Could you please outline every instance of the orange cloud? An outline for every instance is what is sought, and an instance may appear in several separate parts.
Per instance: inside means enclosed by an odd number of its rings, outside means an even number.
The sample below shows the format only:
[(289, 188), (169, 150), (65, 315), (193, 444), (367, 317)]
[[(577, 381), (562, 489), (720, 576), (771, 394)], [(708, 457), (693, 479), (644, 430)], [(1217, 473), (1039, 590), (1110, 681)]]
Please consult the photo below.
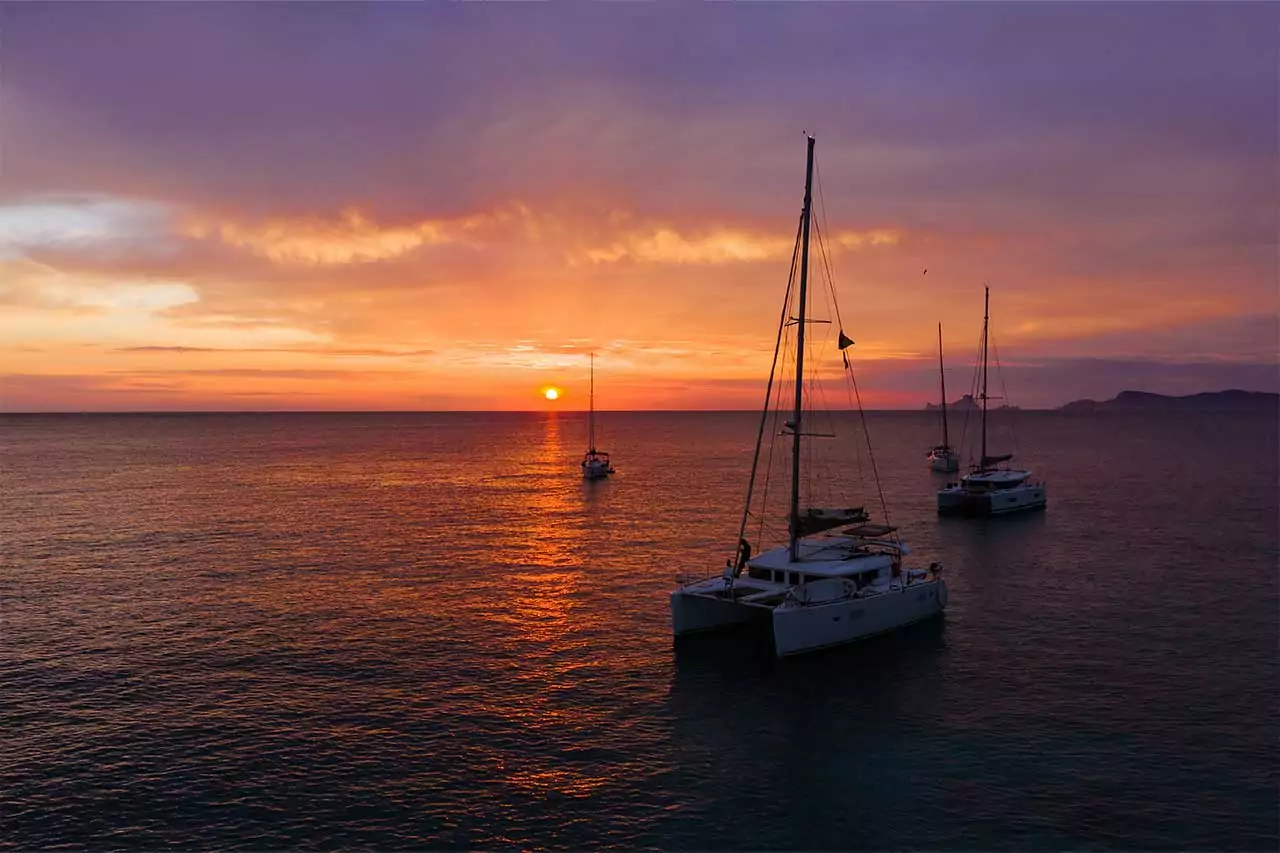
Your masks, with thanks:
[[(787, 258), (792, 252), (795, 244), (794, 236), (761, 234), (731, 229), (720, 229), (704, 235), (686, 236), (672, 226), (633, 231), (605, 246), (587, 249), (582, 255), (592, 263), (607, 263), (625, 260), (644, 262), (684, 264), (711, 264), (767, 261)], [(858, 249), (896, 244), (899, 240), (899, 232), (885, 229), (863, 232), (840, 232), (833, 242), (833, 249)]]
[(246, 250), (282, 264), (326, 265), (358, 263), (396, 257), (423, 246), (438, 245), (454, 239), (450, 223), (428, 220), (405, 226), (391, 227), (380, 226), (357, 211), (348, 209), (334, 221), (316, 218), (297, 220), (274, 220), (254, 225), (231, 222), (210, 222), (195, 220), (186, 224), (181, 233), (189, 238), (217, 240), (229, 246)]
[[(286, 265), (324, 266), (354, 264), (398, 258), (421, 248), (457, 244), (481, 247), (494, 242), (516, 242), (553, 247), (564, 252), (571, 265), (583, 260), (595, 264), (627, 261), (644, 263), (689, 264), (745, 263), (785, 259), (793, 251), (795, 236), (737, 227), (723, 227), (701, 233), (673, 223), (631, 225), (629, 215), (618, 210), (573, 228), (559, 216), (533, 210), (519, 202), (496, 210), (453, 219), (426, 219), (403, 225), (385, 225), (352, 208), (332, 218), (314, 217), (247, 222), (192, 217), (178, 229), (181, 235), (198, 240), (211, 240)], [(828, 242), (832, 251), (857, 250), (896, 245), (902, 236), (899, 230), (885, 228), (862, 231), (840, 231)]]

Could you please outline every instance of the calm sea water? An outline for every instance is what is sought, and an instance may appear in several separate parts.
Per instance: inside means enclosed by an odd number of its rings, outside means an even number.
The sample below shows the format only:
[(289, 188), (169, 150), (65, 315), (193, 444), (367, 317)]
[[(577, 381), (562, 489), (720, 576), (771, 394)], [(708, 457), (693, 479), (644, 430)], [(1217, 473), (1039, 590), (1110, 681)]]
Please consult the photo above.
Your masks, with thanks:
[(868, 420), (891, 514), (920, 560), (942, 559), (952, 588), (946, 619), (860, 645), (776, 663), (736, 637), (672, 647), (666, 596), (679, 572), (715, 573), (734, 543), (756, 425), (752, 414), (603, 414), (604, 448), (616, 456), (612, 481), (584, 485), (575, 472), (586, 429), (581, 415), (389, 415), (10, 416), (0, 419), (0, 848), (314, 848), (1013, 849), (1274, 850), (1278, 847), (1277, 603), (1279, 440), (1275, 416), (1081, 417), (1023, 412), (1017, 428), (1021, 459), (1049, 482), (1047, 512), (986, 522), (937, 518), (923, 452), (936, 438), (929, 414), (871, 414)]

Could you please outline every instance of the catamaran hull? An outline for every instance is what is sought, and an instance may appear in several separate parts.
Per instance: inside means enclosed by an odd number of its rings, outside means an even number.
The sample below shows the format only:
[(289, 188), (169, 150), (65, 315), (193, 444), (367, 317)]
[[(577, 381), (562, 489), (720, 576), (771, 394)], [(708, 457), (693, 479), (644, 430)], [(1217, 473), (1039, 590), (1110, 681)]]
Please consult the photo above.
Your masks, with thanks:
[(790, 605), (776, 608), (773, 612), (773, 633), (776, 656), (782, 657), (845, 644), (890, 632), (941, 614), (946, 607), (947, 591), (945, 581), (940, 579), (911, 585), (904, 591), (893, 591), (863, 599), (846, 599), (814, 605)]
[(994, 490), (986, 493), (972, 494), (961, 488), (947, 489), (938, 492), (938, 514), (949, 514), (975, 516), (1005, 515), (1017, 512), (1045, 508), (1047, 501), (1045, 486), (1023, 486), (1018, 488)]
[(694, 593), (678, 590), (671, 593), (670, 604), (674, 636), (679, 636), (724, 628), (768, 618), (769, 609), (707, 594)]
[(966, 494), (962, 488), (956, 487), (948, 487), (938, 492), (937, 499), (937, 507), (939, 515), (958, 514), (963, 514), (966, 498)]

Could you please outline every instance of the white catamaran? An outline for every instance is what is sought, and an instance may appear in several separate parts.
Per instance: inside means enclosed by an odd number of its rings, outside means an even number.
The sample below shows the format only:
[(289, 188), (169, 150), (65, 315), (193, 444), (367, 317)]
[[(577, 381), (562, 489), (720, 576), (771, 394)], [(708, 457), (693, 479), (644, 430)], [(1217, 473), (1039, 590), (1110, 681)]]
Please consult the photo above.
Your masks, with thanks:
[[(678, 636), (757, 620), (770, 624), (775, 652), (779, 657), (845, 643), (882, 633), (941, 614), (947, 602), (947, 588), (936, 562), (927, 569), (903, 568), (902, 559), (909, 551), (889, 524), (871, 524), (863, 507), (828, 509), (801, 506), (801, 483), (812, 483), (811, 453), (802, 453), (802, 438), (835, 438), (815, 431), (806, 417), (804, 401), (822, 397), (816, 386), (805, 395), (805, 326), (830, 321), (814, 320), (808, 315), (808, 278), (815, 140), (808, 136), (804, 205), (775, 348), (736, 551), (719, 576), (681, 583), (669, 596), (674, 635)], [(788, 412), (779, 393), (773, 422), (786, 417), (781, 429), (771, 434), (790, 439), (790, 494), (786, 542), (754, 556), (746, 537), (764, 437), (784, 338), (790, 326), (795, 326), (794, 401)], [(857, 393), (846, 350), (852, 343), (841, 329), (838, 340), (847, 379)], [(800, 257), (795, 315), (788, 320), (796, 274), (796, 253)], [(823, 246), (821, 225), (816, 225), (819, 247)], [(767, 498), (769, 478), (766, 472), (762, 491)], [(829, 295), (839, 321), (833, 286)], [(761, 511), (761, 538), (768, 513)]]
[(582, 474), (585, 479), (589, 480), (602, 479), (615, 472), (608, 453), (597, 450), (596, 445), (594, 406), (594, 353), (590, 353), (589, 426), (589, 448), (585, 454), (581, 463)]
[(1045, 507), (1047, 502), (1046, 490), (1043, 483), (1031, 480), (1031, 471), (1000, 466), (1013, 458), (1013, 454), (988, 455), (987, 444), (989, 314), (989, 288), (984, 288), (984, 319), (981, 343), (981, 454), (977, 463), (957, 482), (950, 483), (937, 493), (938, 514), (995, 515)]
[(948, 423), (942, 343), (942, 327), (940, 322), (938, 328), (940, 381), (941, 385), (941, 405), (942, 443), (931, 448), (928, 454), (928, 458), (931, 470), (938, 472), (954, 472), (959, 470), (959, 455), (950, 447), (949, 440)]

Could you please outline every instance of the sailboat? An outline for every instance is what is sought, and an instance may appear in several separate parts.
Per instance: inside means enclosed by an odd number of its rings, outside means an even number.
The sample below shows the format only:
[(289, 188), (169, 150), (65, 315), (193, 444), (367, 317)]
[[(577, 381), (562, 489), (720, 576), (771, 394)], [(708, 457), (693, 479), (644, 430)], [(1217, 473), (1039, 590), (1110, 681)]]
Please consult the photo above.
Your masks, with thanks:
[(978, 462), (957, 482), (949, 483), (937, 496), (939, 514), (995, 515), (1045, 507), (1047, 501), (1045, 484), (1031, 479), (1032, 472), (1003, 465), (1013, 459), (1013, 454), (988, 455), (987, 435), (988, 393), (989, 288), (984, 288), (984, 318), (981, 345), (982, 368), (981, 377), (981, 454)]
[[(803, 402), (821, 397), (818, 393), (805, 394), (805, 331), (808, 324), (825, 322), (809, 318), (807, 296), (815, 139), (808, 140), (804, 200), (797, 240), (800, 260), (796, 314), (787, 321), (795, 277), (795, 255), (786, 293), (737, 544), (719, 576), (681, 582), (669, 597), (673, 631), (675, 637), (750, 622), (769, 623), (775, 654), (780, 657), (846, 643), (893, 630), (940, 614), (947, 603), (947, 588), (936, 562), (927, 569), (904, 568), (902, 562), (909, 550), (889, 524), (870, 524), (864, 507), (818, 508), (801, 506), (800, 488), (814, 473), (810, 454), (802, 454), (802, 438), (834, 438), (814, 430), (807, 420)], [(787, 541), (754, 556), (746, 535), (774, 385), (786, 328), (795, 325), (794, 402), (787, 412), (779, 392), (774, 418), (787, 417), (781, 431), (771, 434), (790, 441), (790, 486)], [(854, 343), (840, 330), (838, 344), (845, 367), (849, 371), (846, 349)], [(765, 472), (763, 493), (767, 496), (769, 481)]]
[(939, 322), (938, 327), (939, 353), (939, 362), (941, 390), (942, 443), (931, 448), (928, 454), (928, 458), (931, 470), (938, 472), (954, 472), (959, 470), (959, 457), (949, 445), (947, 410), (942, 342), (942, 328)]
[(615, 472), (608, 453), (597, 450), (596, 445), (594, 406), (594, 353), (590, 353), (589, 426), (589, 448), (584, 455), (581, 465), (583, 477), (588, 480), (592, 480), (604, 478)]

